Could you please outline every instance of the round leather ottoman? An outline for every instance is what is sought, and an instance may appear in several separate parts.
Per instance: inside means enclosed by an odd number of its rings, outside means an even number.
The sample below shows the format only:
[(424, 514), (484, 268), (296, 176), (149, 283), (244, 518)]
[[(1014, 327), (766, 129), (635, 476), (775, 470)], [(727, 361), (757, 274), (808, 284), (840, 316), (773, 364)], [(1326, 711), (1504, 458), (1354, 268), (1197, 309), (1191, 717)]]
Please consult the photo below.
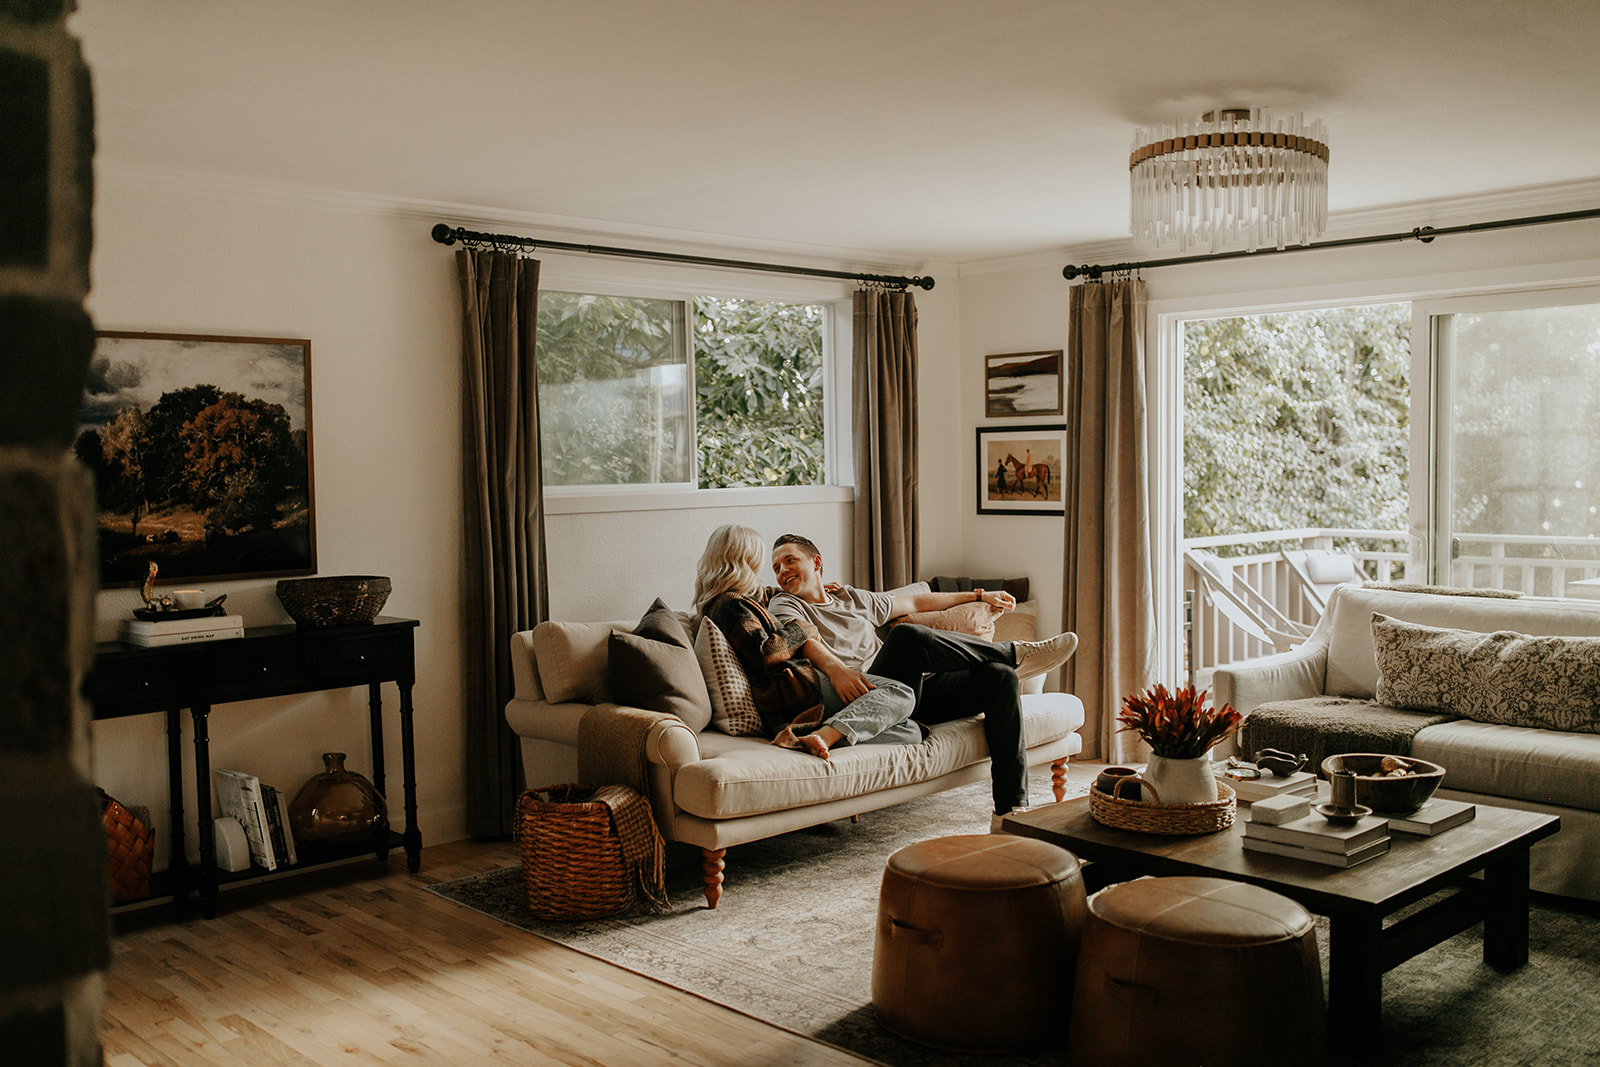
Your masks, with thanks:
[(909, 1040), (954, 1052), (1014, 1052), (1041, 1047), (1060, 1037), (1070, 1004), (1078, 942), (1086, 911), (1086, 897), (1077, 859), (1070, 852), (1045, 842), (1007, 835), (941, 837), (902, 848), (888, 858), (880, 894), (872, 982), (873, 1007), (882, 1026)]
[(1325, 1063), (1326, 1031), (1322, 981), (1312, 917), (1302, 906), (1277, 893), (1242, 883), (1203, 877), (1145, 878), (1108, 887), (1090, 899), (1080, 952), (1068, 1040), (1073, 1065), (1153, 1064), (1258, 1065), (1288, 1057), (1296, 1062)]

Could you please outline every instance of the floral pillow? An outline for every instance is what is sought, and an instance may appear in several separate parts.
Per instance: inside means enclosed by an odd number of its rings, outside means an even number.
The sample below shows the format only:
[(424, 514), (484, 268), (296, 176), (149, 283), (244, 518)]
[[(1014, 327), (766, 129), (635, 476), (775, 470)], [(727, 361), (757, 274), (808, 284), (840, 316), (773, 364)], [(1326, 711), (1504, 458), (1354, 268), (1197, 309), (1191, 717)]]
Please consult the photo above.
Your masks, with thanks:
[(1423, 626), (1373, 613), (1374, 650), (1380, 674), (1375, 693), (1378, 702), (1392, 707), (1438, 709), (1480, 722), (1578, 732), (1600, 733), (1600, 637), (1533, 636), (1507, 631), (1485, 633)]
[(706, 681), (712, 708), (710, 727), (733, 736), (752, 736), (762, 734), (761, 719), (755, 705), (748, 678), (726, 638), (714, 623), (705, 618), (694, 644), (695, 653)]

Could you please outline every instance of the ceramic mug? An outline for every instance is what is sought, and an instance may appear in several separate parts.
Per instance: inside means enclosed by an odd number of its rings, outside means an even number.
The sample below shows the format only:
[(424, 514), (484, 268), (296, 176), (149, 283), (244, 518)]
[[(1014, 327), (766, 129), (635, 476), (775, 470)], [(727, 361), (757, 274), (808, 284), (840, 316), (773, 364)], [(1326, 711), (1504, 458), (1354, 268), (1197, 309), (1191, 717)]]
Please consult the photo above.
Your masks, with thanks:
[(180, 589), (170, 591), (169, 595), (177, 609), (184, 610), (190, 610), (204, 607), (206, 603), (206, 594), (204, 589)]

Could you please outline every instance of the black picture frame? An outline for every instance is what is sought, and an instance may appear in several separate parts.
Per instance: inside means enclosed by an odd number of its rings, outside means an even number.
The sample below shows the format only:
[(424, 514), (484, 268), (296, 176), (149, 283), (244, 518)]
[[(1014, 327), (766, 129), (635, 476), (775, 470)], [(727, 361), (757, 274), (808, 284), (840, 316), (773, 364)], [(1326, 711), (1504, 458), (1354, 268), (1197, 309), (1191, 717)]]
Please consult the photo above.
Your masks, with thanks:
[[(976, 429), (976, 457), (977, 513), (981, 515), (1015, 514), (1065, 516), (1062, 489), (1063, 460), (1066, 454), (1067, 428), (1063, 425), (996, 426)], [(1006, 485), (999, 484), (997, 468), (1005, 468)]]
[(97, 331), (75, 446), (76, 457), (95, 474), (101, 587), (140, 586), (155, 562), (158, 582), (238, 579), (303, 575), (316, 573), (315, 501), (312, 458), (310, 341), (306, 339), (113, 331)]
[(1039, 418), (1063, 415), (1064, 411), (1064, 350), (1050, 350), (985, 356), (985, 412), (987, 417), (1026, 417)]

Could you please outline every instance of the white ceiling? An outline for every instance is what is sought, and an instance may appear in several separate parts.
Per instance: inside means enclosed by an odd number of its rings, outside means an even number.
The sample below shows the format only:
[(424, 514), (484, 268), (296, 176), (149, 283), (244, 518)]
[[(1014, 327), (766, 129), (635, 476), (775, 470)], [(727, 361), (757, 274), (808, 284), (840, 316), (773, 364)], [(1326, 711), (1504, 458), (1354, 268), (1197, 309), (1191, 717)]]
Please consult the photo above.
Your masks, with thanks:
[(979, 260), (1116, 241), (1127, 234), (1126, 158), (1136, 124), (1190, 118), (1213, 105), (1261, 105), (1323, 119), (1329, 128), (1332, 213), (1600, 177), (1600, 4), (1593, 0), (1100, 0), (179, 0), (82, 0), (72, 20), (93, 73), (101, 161), (441, 205), (576, 229), (904, 262)]

